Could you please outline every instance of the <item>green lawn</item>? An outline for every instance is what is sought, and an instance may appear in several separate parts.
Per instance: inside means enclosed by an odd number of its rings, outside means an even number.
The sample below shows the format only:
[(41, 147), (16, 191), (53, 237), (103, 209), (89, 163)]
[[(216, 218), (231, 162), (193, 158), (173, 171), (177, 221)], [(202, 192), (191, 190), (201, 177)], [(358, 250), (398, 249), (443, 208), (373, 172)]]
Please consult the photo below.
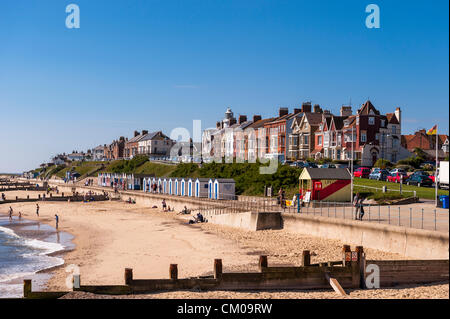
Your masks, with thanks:
[[(382, 193), (381, 188), (386, 185), (388, 192), (383, 195), (394, 197), (395, 195), (399, 195), (396, 197), (409, 197), (413, 196), (413, 192), (404, 192), (403, 196), (399, 196), (400, 192), (394, 190), (400, 190), (400, 185), (396, 183), (387, 182), (372, 180), (361, 178), (355, 178), (354, 183), (355, 186), (354, 189), (355, 192), (361, 192), (368, 193), (372, 194), (372, 197), (380, 197)], [(435, 199), (435, 191), (434, 187), (421, 187), (405, 185), (402, 185), (402, 190), (409, 191), (416, 191), (416, 196), (423, 199)], [(438, 189), (438, 195), (449, 195), (449, 191)], [(372, 188), (358, 187), (357, 185), (373, 187), (380, 188), (380, 190), (370, 189)]]
[(138, 167), (134, 170), (134, 173), (139, 174), (145, 174), (152, 175), (152, 174), (158, 177), (167, 177), (171, 175), (172, 173), (177, 167), (176, 165), (172, 165), (162, 164), (150, 162), (145, 162), (144, 164)]

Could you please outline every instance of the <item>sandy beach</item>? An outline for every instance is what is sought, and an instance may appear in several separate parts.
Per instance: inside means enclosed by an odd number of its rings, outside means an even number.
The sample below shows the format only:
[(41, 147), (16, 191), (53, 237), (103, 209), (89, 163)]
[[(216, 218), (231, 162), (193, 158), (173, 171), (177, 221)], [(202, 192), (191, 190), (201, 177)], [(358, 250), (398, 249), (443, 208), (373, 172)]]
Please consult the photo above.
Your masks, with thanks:
[[(73, 264), (80, 268), (81, 280), (83, 284), (123, 284), (124, 268), (133, 268), (134, 278), (169, 278), (169, 264), (178, 264), (179, 278), (212, 274), (214, 258), (222, 258), (225, 271), (244, 270), (257, 270), (258, 255), (263, 254), (268, 255), (269, 263), (299, 265), (301, 253), (305, 248), (312, 252), (312, 262), (339, 260), (342, 242), (288, 233), (282, 230), (252, 232), (210, 224), (190, 225), (174, 213), (165, 213), (160, 210), (114, 201), (88, 203), (40, 202), (40, 218), (35, 215), (36, 203), (19, 203), (11, 205), (16, 215), (21, 210), (23, 218), (42, 222), (55, 226), (54, 216), (56, 212), (60, 217), (60, 231), (67, 232), (74, 236), (75, 249), (64, 254), (65, 265), (49, 271), (52, 276), (47, 285), (47, 290), (66, 290), (65, 281), (68, 275), (64, 268)], [(189, 291), (171, 292), (133, 296), (121, 296), (121, 298), (292, 298), (337, 298), (337, 294), (331, 291), (306, 291), (236, 292), (214, 291), (209, 292)], [(435, 285), (425, 285), (418, 287), (398, 287), (394, 289), (362, 290), (349, 291), (349, 298), (449, 298), (449, 282)], [(398, 255), (366, 248), (367, 259), (405, 259)], [(110, 298), (110, 296), (101, 296), (79, 293), (71, 293), (65, 298)], [(0, 205), (0, 214), (7, 214), (8, 205)], [(16, 194), (21, 197), (27, 195), (25, 191)]]

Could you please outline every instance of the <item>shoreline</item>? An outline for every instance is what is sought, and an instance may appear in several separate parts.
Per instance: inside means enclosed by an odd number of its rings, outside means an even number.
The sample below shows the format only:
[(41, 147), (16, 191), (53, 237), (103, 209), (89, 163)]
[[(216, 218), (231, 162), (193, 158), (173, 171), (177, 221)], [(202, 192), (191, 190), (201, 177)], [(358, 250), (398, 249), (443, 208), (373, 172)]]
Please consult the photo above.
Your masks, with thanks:
[[(14, 247), (20, 247), (17, 249), (31, 249), (32, 253), (15, 255), (8, 257), (15, 258), (30, 258), (34, 259), (25, 265), (32, 268), (38, 267), (38, 269), (30, 270), (30, 272), (23, 271), (23, 269), (18, 272), (14, 272), (14, 268), (11, 269), (12, 272), (3, 274), (5, 279), (1, 283), (3, 290), (2, 297), (14, 296), (18, 295), (19, 288), (22, 287), (24, 279), (32, 279), (34, 286), (41, 290), (46, 288), (48, 281), (51, 279), (52, 271), (65, 265), (65, 261), (64, 257), (67, 252), (75, 249), (72, 240), (73, 236), (65, 232), (57, 232), (55, 228), (48, 224), (39, 222), (28, 218), (23, 218), (19, 220), (17, 216), (9, 223), (7, 215), (0, 212), (0, 217), (3, 221), (1, 225), (3, 229), (9, 229), (6, 233), (17, 239), (17, 242), (13, 242)], [(43, 259), (48, 261), (45, 264)], [(39, 250), (45, 250), (40, 253)], [(56, 236), (56, 238), (51, 237)]]

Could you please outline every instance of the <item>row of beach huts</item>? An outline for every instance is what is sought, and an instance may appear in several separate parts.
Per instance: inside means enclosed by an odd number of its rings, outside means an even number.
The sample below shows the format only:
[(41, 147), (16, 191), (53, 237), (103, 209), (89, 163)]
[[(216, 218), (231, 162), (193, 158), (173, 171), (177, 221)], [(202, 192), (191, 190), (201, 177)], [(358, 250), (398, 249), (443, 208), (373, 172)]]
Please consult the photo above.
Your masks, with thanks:
[(142, 190), (143, 192), (156, 193), (177, 196), (182, 196), (203, 198), (216, 199), (235, 199), (235, 182), (233, 179), (195, 178), (157, 177), (147, 175), (137, 174), (111, 173), (98, 173), (98, 186), (116, 188), (122, 190)]

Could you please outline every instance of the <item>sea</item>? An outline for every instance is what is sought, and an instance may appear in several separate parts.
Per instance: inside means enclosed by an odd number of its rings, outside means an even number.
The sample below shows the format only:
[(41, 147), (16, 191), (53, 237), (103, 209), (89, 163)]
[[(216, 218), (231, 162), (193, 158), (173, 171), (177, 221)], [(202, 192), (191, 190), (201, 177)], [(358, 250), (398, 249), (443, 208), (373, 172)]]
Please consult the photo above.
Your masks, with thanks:
[(23, 219), (19, 219), (16, 215), (11, 222), (8, 217), (0, 216), (0, 298), (23, 298), (23, 279), (32, 279), (33, 290), (39, 290), (44, 287), (46, 282), (51, 276), (47, 271), (53, 268), (64, 264), (63, 254), (68, 250), (75, 249), (72, 242), (73, 236), (67, 233), (58, 231), (54, 228), (40, 222)]

